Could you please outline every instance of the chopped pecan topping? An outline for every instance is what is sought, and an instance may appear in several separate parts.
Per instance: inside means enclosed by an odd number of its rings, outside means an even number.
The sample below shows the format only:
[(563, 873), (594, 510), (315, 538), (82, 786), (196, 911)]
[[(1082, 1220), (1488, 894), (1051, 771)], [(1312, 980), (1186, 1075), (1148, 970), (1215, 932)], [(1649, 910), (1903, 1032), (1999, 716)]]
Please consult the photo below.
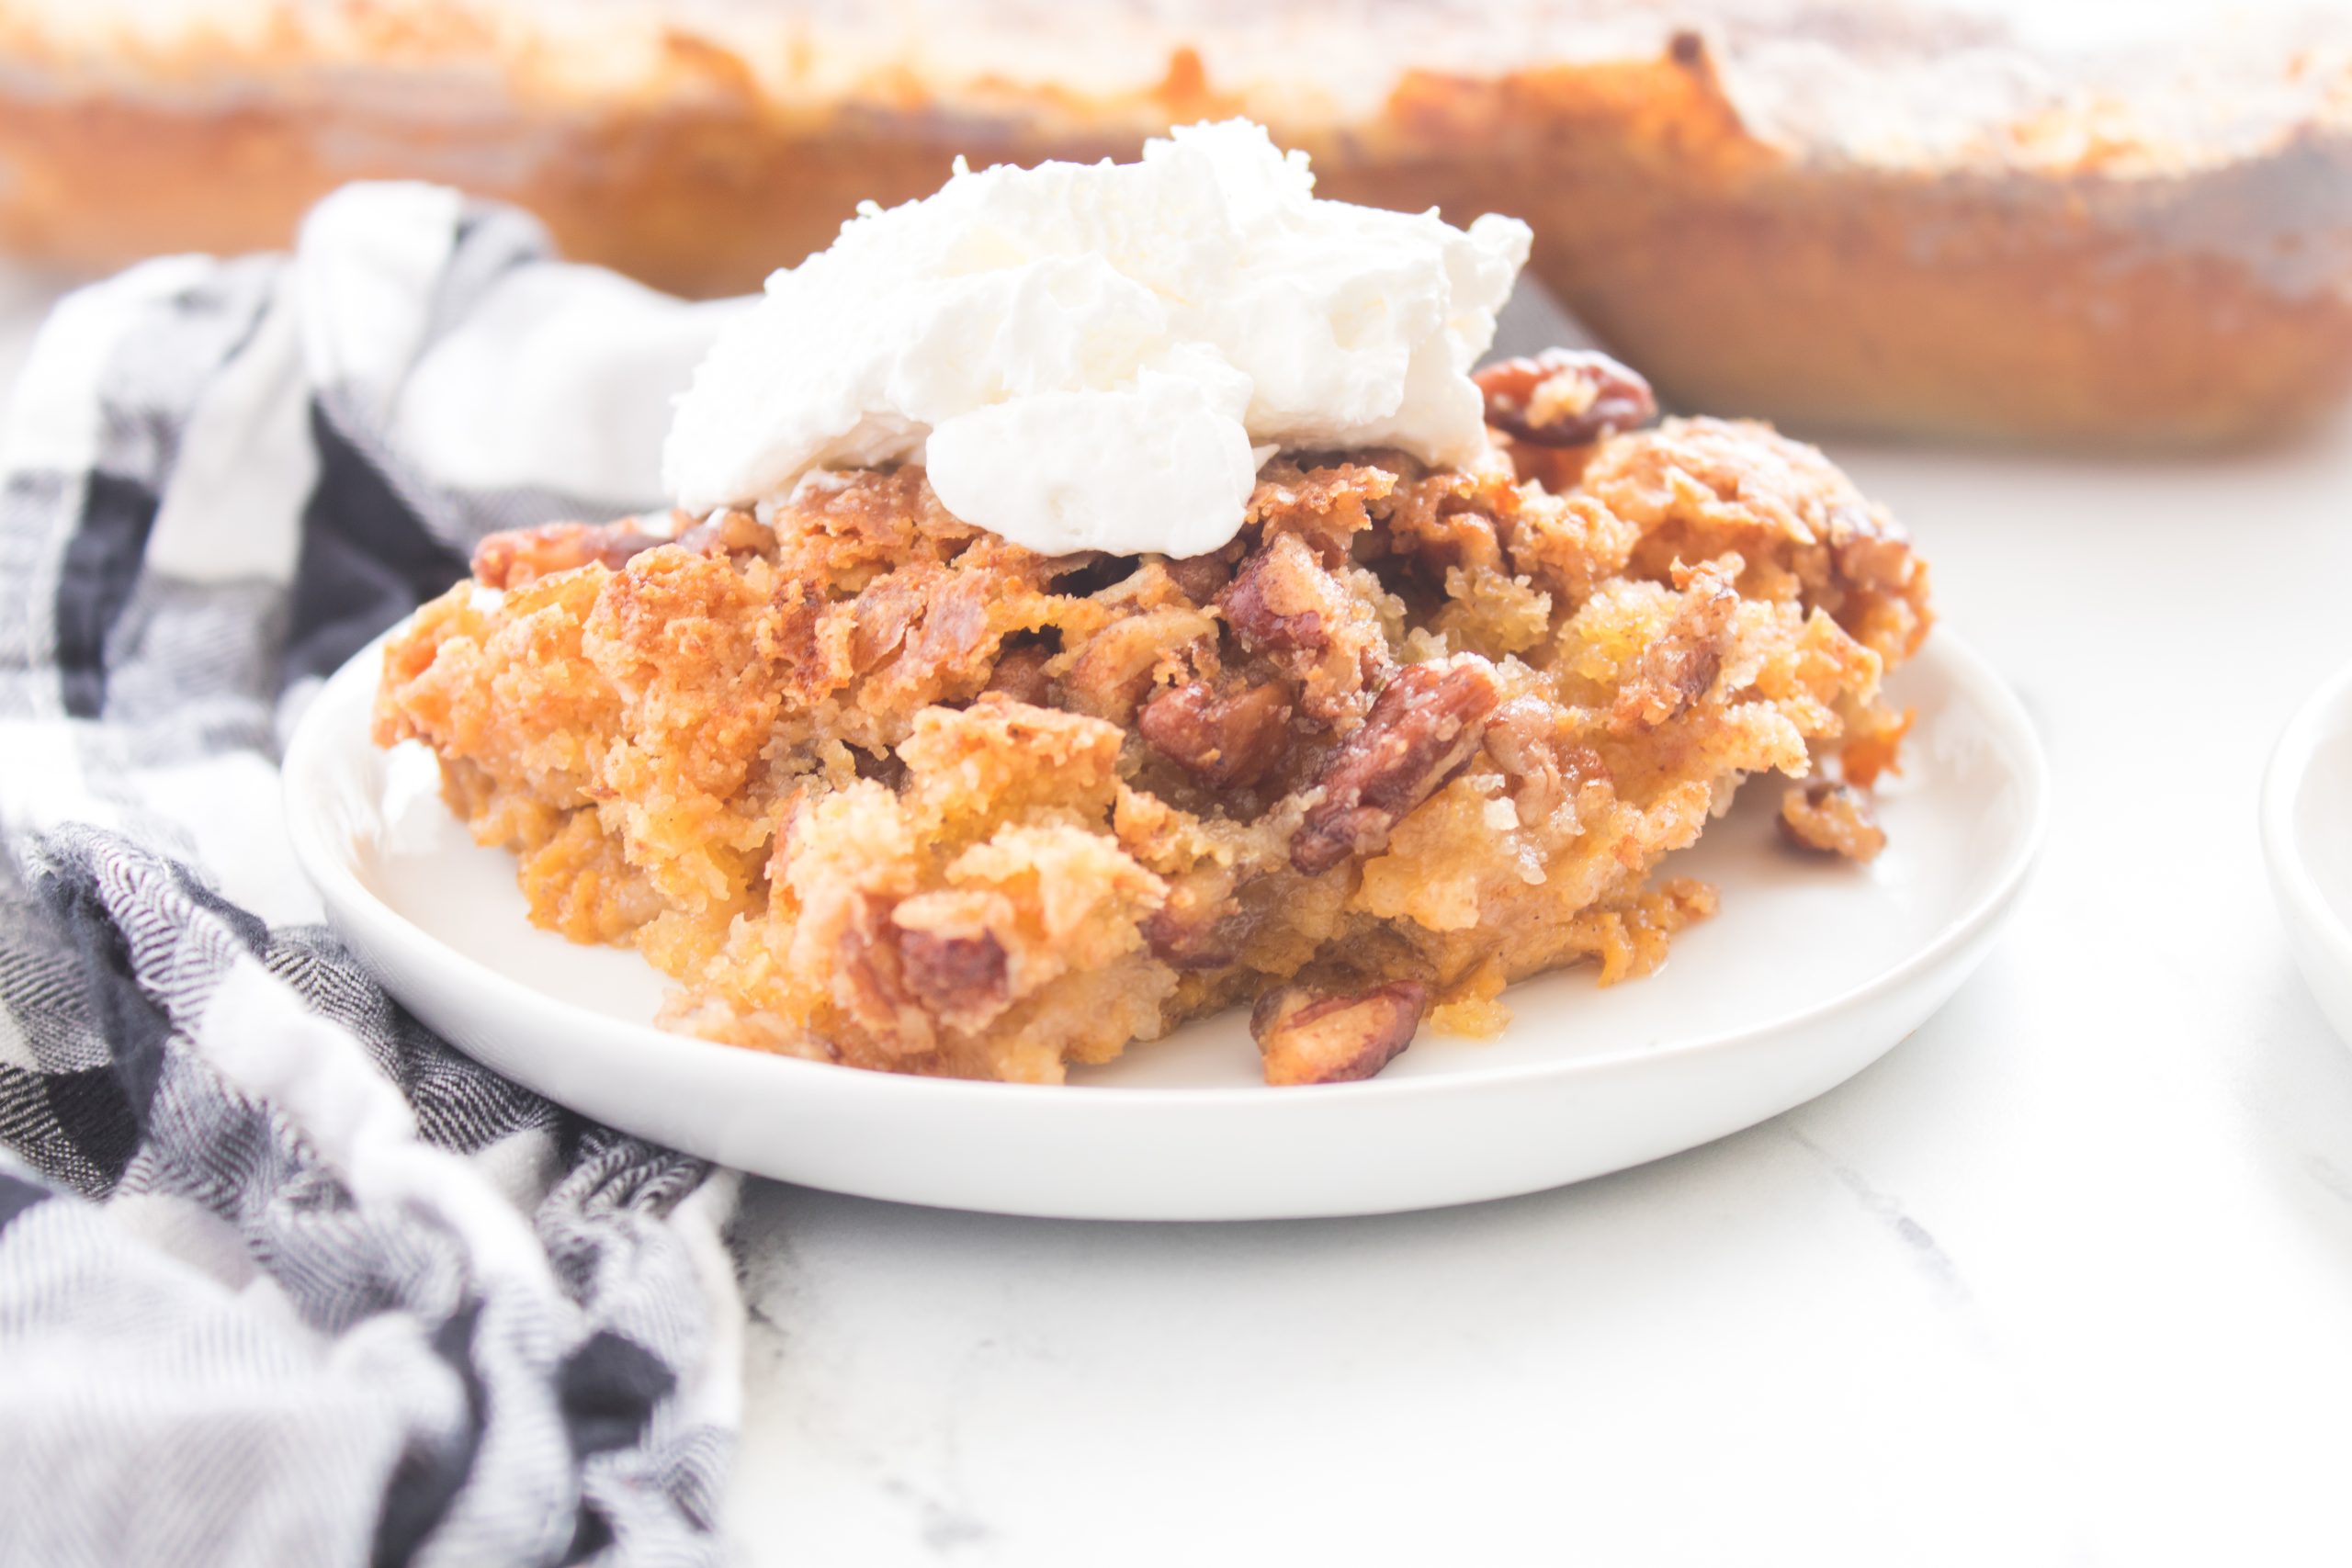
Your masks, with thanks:
[(1611, 726), (1621, 735), (1631, 736), (1663, 724), (1702, 699), (1715, 682), (1740, 599), (1731, 581), (1711, 564), (1690, 572), (1684, 583), (1684, 601), (1657, 638), (1645, 651), (1632, 678), (1625, 683), (1611, 711)]
[(1868, 796), (1852, 785), (1825, 779), (1791, 786), (1783, 795), (1779, 827), (1785, 840), (1795, 848), (1868, 863), (1886, 846), (1885, 831), (1876, 823)]
[(1416, 980), (1398, 980), (1354, 994), (1319, 997), (1296, 985), (1277, 987), (1261, 997), (1251, 1015), (1250, 1029), (1261, 1053), (1265, 1082), (1278, 1086), (1358, 1081), (1374, 1076), (1410, 1044), (1428, 1002), (1428, 987)]
[(1297, 533), (1269, 531), (1217, 601), (1224, 618), (1243, 651), (1269, 661), (1288, 684), (1302, 722), (1322, 733), (1340, 730), (1358, 723), (1395, 664), (1368, 573), (1351, 565), (1327, 566)]
[(1409, 666), (1398, 671), (1379, 693), (1365, 721), (1329, 755), (1315, 780), (1323, 796), (1306, 811), (1290, 847), (1293, 867), (1311, 876), (1329, 869), (1353, 854), (1373, 853), (1385, 846), (1395, 824), (1435, 792), (1478, 748), (1485, 720), (1499, 701), (1500, 688), (1493, 665), (1474, 654), (1448, 663)]
[(1559, 707), (1538, 697), (1522, 696), (1502, 705), (1490, 718), (1482, 736), (1484, 751), (1512, 784), (1512, 794), (1521, 821), (1543, 821), (1567, 802), (1574, 789), (1586, 780), (1611, 777), (1606, 762), (1589, 748), (1574, 742), (1569, 716)]
[(1221, 968), (1237, 961), (1253, 923), (1250, 916), (1229, 903), (1183, 900), (1172, 894), (1169, 902), (1145, 919), (1140, 929), (1155, 958), (1179, 970)]
[[(840, 931), (831, 973), (834, 999), (844, 1011), (866, 1026), (897, 1038), (906, 1005), (902, 961), (897, 947), (887, 936), (888, 909), (883, 900), (868, 893), (850, 896), (847, 916)], [(927, 1042), (909, 1041), (918, 1048)]]
[(1290, 535), (1277, 535), (1247, 558), (1218, 602), (1244, 647), (1253, 652), (1317, 651), (1327, 646), (1330, 628), (1324, 606), (1333, 598), (1333, 584), (1307, 547)]
[(933, 1013), (944, 1017), (982, 1013), (1003, 1002), (1008, 995), (1007, 955), (995, 935), (985, 931), (965, 936), (922, 930), (903, 930), (899, 938), (903, 984), (914, 998)]
[(1145, 705), (1136, 716), (1137, 728), (1150, 747), (1219, 789), (1242, 787), (1261, 780), (1280, 758), (1293, 707), (1280, 684), (1269, 682), (1219, 696), (1202, 682), (1165, 689)]
[(1516, 358), (1487, 367), (1474, 377), (1485, 396), (1487, 423), (1522, 441), (1551, 446), (1577, 446), (1651, 423), (1657, 412), (1652, 389), (1642, 376), (1611, 357), (1594, 352), (1553, 348), (1532, 358)]
[(933, 893), (894, 902), (872, 892), (851, 894), (831, 969), (834, 999), (847, 1013), (912, 1051), (930, 1049), (940, 1023), (964, 1028), (982, 1027), (1001, 1011), (1012, 996), (1007, 952), (994, 932), (979, 922), (986, 912), (958, 907), (982, 901), (981, 894)]

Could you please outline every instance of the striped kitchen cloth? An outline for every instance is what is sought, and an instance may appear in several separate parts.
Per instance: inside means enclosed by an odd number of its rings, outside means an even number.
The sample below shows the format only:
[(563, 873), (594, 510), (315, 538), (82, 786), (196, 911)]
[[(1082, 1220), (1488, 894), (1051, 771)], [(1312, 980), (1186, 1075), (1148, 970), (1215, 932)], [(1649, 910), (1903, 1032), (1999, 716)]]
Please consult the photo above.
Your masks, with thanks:
[(706, 1562), (722, 1556), (716, 1517), (739, 1404), (740, 1303), (723, 1243), (733, 1179), (561, 1111), (456, 1054), (390, 1001), (326, 929), (284, 840), (275, 764), (286, 725), (317, 682), (387, 626), (457, 578), (482, 532), (570, 515), (613, 517), (654, 502), (666, 404), (734, 304), (688, 305), (551, 257), (536, 223), (432, 186), (368, 186), (329, 198), (288, 256), (159, 259), (65, 299), (37, 338), (0, 434), (0, 1563), (54, 1564)]

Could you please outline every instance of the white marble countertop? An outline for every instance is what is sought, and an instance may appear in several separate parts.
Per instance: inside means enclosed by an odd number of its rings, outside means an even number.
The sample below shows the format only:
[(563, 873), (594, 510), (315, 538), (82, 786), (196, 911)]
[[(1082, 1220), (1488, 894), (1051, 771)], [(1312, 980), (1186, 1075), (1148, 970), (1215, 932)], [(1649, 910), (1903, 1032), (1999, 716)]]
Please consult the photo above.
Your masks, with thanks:
[(1941, 614), (2012, 679), (2041, 724), (2056, 781), (2052, 832), (2035, 884), (1994, 955), (1943, 1011), (1881, 1063), (1814, 1103), (1705, 1149), (1553, 1193), (1414, 1216), (1227, 1226), (1053, 1223), (923, 1211), (756, 1183), (741, 1224), (755, 1320), (732, 1524), (750, 1563), (1141, 1565), (1227, 1562), (1963, 1564), (2344, 1562), (2352, 1542), (2341, 1499), (2352, 1428), (2352, 1058), (2330, 1032), (2284, 951), (2256, 843), (2256, 781), (2296, 704), (2352, 650), (2352, 426), (2255, 457), (2128, 464), (1828, 445), (1909, 525), (1935, 568)]
[[(918, 1210), (753, 1182), (739, 1226), (752, 1311), (746, 1419), (729, 1523), (745, 1563), (1145, 1568), (1232, 1562), (1935, 1564), (2343, 1562), (2352, 1540), (2340, 1500), (2352, 1438), (2352, 1058), (2330, 1032), (2286, 955), (2257, 854), (2256, 788), (2271, 743), (2300, 700), (2352, 651), (2352, 422), (2287, 447), (2228, 459), (2122, 463), (1827, 445), (1907, 523), (1935, 567), (1940, 613), (2016, 682), (2043, 730), (2056, 784), (2046, 857), (2001, 945), (1950, 1006), (1878, 1066), (1811, 1104), (1707, 1148), (1564, 1190), (1462, 1209), (1385, 1218), (1221, 1226), (1052, 1223)], [(0, 385), (54, 284), (0, 270)]]

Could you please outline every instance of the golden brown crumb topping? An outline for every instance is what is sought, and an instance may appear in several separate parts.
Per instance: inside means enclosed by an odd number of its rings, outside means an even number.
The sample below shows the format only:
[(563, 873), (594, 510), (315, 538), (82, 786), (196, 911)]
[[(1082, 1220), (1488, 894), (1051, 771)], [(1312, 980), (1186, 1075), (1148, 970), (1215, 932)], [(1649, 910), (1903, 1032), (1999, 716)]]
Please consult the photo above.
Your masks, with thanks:
[(1783, 795), (1779, 827), (1786, 841), (1797, 848), (1860, 862), (1871, 861), (1885, 847), (1886, 836), (1877, 822), (1868, 795), (1852, 784), (1826, 779), (1790, 788)]
[(1747, 773), (1805, 773), (1843, 747), (1891, 747), (1902, 729), (1878, 684), (1928, 628), (1926, 573), (1890, 522), (1815, 452), (1756, 425), (1692, 421), (1566, 446), (1509, 441), (1471, 469), (1432, 469), (1396, 453), (1289, 454), (1266, 466), (1236, 543), (1194, 560), (1037, 556), (956, 521), (914, 467), (843, 475), (775, 507), (772, 525), (728, 513), (659, 542), (633, 526), (543, 530), (485, 543), (471, 583), (428, 605), (387, 649), (378, 739), (423, 739), (442, 759), (447, 797), (483, 840), (514, 848), (535, 919), (579, 941), (632, 942), (680, 984), (670, 1023), (721, 1040), (890, 1070), (1048, 1082), (1214, 1009), (1265, 997), (1256, 1030), (1274, 1082), (1364, 1077), (1402, 1049), (1425, 1011), (1448, 1029), (1490, 1031), (1508, 981), (1589, 957), (1609, 981), (1656, 966), (1672, 932), (1713, 907), (1704, 887), (1647, 882), (1660, 857), (1688, 844)]

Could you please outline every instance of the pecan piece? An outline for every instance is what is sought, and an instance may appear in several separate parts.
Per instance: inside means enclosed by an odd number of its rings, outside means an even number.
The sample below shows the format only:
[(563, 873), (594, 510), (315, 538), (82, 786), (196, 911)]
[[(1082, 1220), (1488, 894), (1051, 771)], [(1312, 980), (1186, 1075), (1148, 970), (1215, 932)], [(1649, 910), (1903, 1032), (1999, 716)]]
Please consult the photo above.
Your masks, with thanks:
[(1578, 446), (1650, 423), (1657, 412), (1653, 391), (1645, 378), (1611, 357), (1594, 352), (1554, 348), (1533, 357), (1507, 360), (1483, 368), (1473, 377), (1485, 396), (1487, 423), (1522, 441), (1551, 446)]
[(1351, 855), (1374, 852), (1384, 847), (1395, 824), (1434, 793), (1478, 748), (1485, 720), (1499, 702), (1500, 687), (1493, 665), (1475, 655), (1464, 655), (1448, 663), (1408, 666), (1381, 689), (1364, 722), (1329, 754), (1315, 780), (1323, 796), (1306, 811), (1291, 845), (1291, 864), (1305, 874), (1320, 874)]
[(1261, 996), (1251, 1015), (1250, 1031), (1261, 1050), (1265, 1081), (1277, 1086), (1348, 1082), (1372, 1077), (1408, 1046), (1419, 1026), (1428, 1000), (1428, 987), (1416, 980), (1398, 980), (1357, 993), (1319, 998), (1298, 985), (1280, 987)]
[(1178, 971), (1224, 968), (1237, 961), (1254, 921), (1243, 911), (1231, 906), (1182, 907), (1172, 900), (1145, 919), (1140, 929), (1153, 955)]
[[(846, 913), (839, 932), (832, 973), (832, 990), (835, 1002), (856, 1021), (878, 1036), (917, 1050), (928, 1046), (928, 1020), (909, 1018), (901, 954), (887, 932), (888, 909), (884, 900), (871, 894), (858, 893), (848, 896)], [(903, 1035), (909, 1026), (917, 1032), (913, 1039)]]
[(1152, 749), (1192, 772), (1215, 789), (1244, 787), (1261, 779), (1279, 759), (1292, 713), (1289, 698), (1279, 683), (1268, 682), (1218, 697), (1205, 683), (1195, 682), (1162, 690), (1138, 712), (1136, 727)]
[(1269, 532), (1217, 600), (1221, 614), (1243, 651), (1266, 659), (1289, 684), (1298, 714), (1316, 730), (1329, 732), (1360, 722), (1378, 685), (1393, 667), (1393, 657), (1375, 606), (1377, 600), (1344, 576), (1361, 569), (1326, 566), (1299, 535), (1286, 530)]
[(1512, 785), (1512, 796), (1522, 822), (1543, 822), (1567, 803), (1586, 780), (1611, 778), (1605, 761), (1589, 748), (1574, 742), (1568, 715), (1556, 705), (1533, 696), (1522, 696), (1502, 705), (1489, 719), (1483, 735), (1483, 750)]
[(1850, 784), (1822, 779), (1790, 787), (1783, 796), (1779, 824), (1782, 837), (1792, 847), (1866, 863), (1875, 857), (1885, 846), (1886, 835), (1875, 820), (1868, 797)]
[(1261, 916), (1243, 907), (1236, 896), (1240, 887), (1255, 878), (1258, 872), (1217, 865), (1212, 861), (1170, 878), (1166, 900), (1141, 922), (1140, 930), (1154, 957), (1178, 970), (1217, 969), (1235, 963)]
[(1245, 559), (1236, 576), (1217, 598), (1227, 618), (1246, 649), (1253, 652), (1319, 651), (1328, 645), (1329, 633), (1325, 608), (1334, 596), (1334, 587), (1308, 548), (1292, 535), (1278, 535)]
[(994, 934), (984, 930), (966, 936), (924, 930), (902, 930), (899, 937), (902, 980), (908, 991), (927, 1009), (943, 1018), (985, 1013), (1003, 1002), (1008, 995), (1007, 953)]

